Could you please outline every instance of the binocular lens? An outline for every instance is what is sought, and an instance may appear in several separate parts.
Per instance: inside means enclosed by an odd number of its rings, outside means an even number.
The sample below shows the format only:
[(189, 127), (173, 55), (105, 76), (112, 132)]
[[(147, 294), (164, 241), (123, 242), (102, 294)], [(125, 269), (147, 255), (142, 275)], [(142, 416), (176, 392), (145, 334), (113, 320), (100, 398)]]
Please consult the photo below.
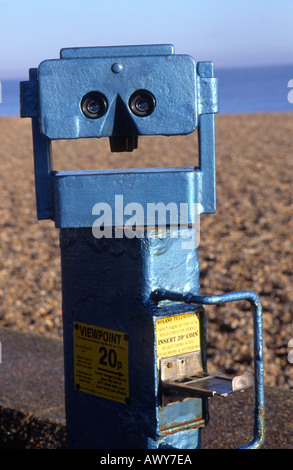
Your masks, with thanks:
[(91, 101), (87, 104), (87, 109), (89, 113), (95, 114), (99, 112), (100, 108), (100, 104), (96, 101), (93, 100)]
[(156, 104), (155, 97), (149, 91), (145, 90), (138, 90), (132, 94), (129, 100), (129, 108), (131, 109), (132, 113), (139, 117), (145, 117), (150, 115), (154, 111)]
[(96, 91), (88, 92), (82, 99), (81, 104), (81, 110), (85, 116), (91, 119), (96, 119), (102, 117), (106, 113), (108, 106), (107, 100), (105, 96), (101, 93)]

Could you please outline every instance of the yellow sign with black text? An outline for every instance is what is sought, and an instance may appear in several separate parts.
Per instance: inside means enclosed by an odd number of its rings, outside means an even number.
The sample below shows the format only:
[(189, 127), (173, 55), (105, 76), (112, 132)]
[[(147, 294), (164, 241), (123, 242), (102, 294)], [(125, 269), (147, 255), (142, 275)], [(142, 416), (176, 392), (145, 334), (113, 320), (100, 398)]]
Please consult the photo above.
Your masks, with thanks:
[(128, 403), (129, 397), (128, 349), (128, 334), (126, 333), (78, 322), (74, 322), (74, 373), (75, 389), (104, 398), (122, 403)]
[(188, 313), (159, 318), (156, 322), (156, 342), (157, 348), (158, 368), (159, 366), (159, 359), (170, 357), (195, 351), (200, 349), (200, 339), (199, 318), (198, 314), (194, 312), (190, 313)]

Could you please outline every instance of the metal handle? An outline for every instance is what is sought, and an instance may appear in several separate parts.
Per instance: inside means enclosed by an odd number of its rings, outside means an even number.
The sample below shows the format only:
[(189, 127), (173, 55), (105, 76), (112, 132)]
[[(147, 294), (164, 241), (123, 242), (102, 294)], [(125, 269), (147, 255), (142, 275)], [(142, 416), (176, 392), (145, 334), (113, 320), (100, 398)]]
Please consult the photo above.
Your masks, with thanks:
[(151, 298), (156, 302), (166, 300), (178, 302), (183, 302), (187, 304), (195, 304), (210, 305), (236, 301), (245, 300), (249, 302), (252, 308), (253, 315), (254, 337), (254, 372), (255, 394), (254, 430), (254, 438), (247, 444), (238, 448), (243, 449), (254, 449), (261, 448), (264, 442), (265, 435), (264, 402), (263, 367), (263, 346), (262, 323), (262, 307), (260, 299), (254, 292), (248, 291), (241, 291), (215, 295), (196, 295), (189, 293), (182, 294), (161, 289), (157, 289), (152, 294)]

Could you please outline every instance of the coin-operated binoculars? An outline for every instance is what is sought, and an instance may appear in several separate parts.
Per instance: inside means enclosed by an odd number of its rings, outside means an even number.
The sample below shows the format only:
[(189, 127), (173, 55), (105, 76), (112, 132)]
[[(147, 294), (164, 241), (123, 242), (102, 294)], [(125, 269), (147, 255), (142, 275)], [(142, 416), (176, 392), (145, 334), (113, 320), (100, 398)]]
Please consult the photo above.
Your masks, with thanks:
[[(189, 449), (200, 447), (200, 431), (208, 423), (208, 398), (218, 395), (224, 396), (255, 385), (255, 427), (253, 440), (243, 447), (254, 448), (262, 446), (264, 435), (263, 361), (262, 354), (262, 309), (258, 296), (248, 291), (203, 296), (199, 295), (199, 267), (197, 251), (198, 214), (215, 212), (215, 159), (214, 114), (217, 110), (217, 82), (213, 75), (213, 65), (209, 62), (196, 63), (190, 56), (176, 55), (172, 45), (151, 45), (62, 49), (60, 59), (43, 61), (38, 68), (30, 70), (30, 80), (21, 84), (21, 117), (32, 117), (37, 208), (38, 219), (52, 219), (60, 230), (62, 277), (66, 411), (68, 446), (73, 448), (132, 449), (170, 448)], [(186, 135), (198, 129), (199, 167), (186, 167), (75, 171), (53, 171), (51, 164), (50, 140), (109, 137), (112, 152), (132, 151), (137, 147), (139, 135)], [(254, 320), (254, 373), (232, 378), (208, 374), (206, 355), (206, 321), (204, 305), (243, 300), (251, 303)]]

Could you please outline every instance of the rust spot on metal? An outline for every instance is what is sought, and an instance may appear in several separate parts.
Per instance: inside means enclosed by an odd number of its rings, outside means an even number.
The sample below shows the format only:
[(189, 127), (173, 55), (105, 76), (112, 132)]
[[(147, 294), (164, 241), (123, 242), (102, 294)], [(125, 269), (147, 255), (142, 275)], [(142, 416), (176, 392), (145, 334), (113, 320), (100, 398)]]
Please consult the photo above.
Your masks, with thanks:
[(167, 435), (176, 433), (183, 430), (188, 430), (197, 429), (205, 426), (205, 420), (201, 417), (197, 417), (196, 419), (184, 422), (185, 423), (179, 422), (175, 422), (173, 423), (169, 426), (164, 426), (160, 427), (160, 430), (164, 436)]
[(263, 406), (259, 408), (259, 421), (260, 425), (258, 434), (259, 442), (259, 443), (256, 448), (260, 448), (263, 446), (265, 438), (265, 409)]

